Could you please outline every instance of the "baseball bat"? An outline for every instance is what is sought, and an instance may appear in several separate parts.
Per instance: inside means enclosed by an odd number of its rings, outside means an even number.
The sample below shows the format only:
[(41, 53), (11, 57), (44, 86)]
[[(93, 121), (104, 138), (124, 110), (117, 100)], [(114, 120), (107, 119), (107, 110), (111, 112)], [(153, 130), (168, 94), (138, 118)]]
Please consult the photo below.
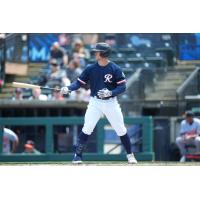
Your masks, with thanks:
[(18, 82), (13, 82), (12, 85), (13, 87), (22, 88), (32, 89), (37, 88), (42, 89), (55, 90), (60, 91), (60, 89), (56, 88), (43, 87), (38, 85), (24, 83)]

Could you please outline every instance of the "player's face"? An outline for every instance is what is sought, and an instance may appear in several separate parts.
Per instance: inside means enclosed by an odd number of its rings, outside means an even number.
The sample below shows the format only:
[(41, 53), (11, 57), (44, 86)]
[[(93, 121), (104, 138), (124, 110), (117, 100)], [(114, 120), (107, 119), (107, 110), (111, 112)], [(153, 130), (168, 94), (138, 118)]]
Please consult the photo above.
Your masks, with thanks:
[(95, 57), (97, 61), (101, 59), (103, 57), (100, 56), (100, 52), (95, 52)]
[(193, 117), (186, 117), (186, 121), (190, 124), (193, 122)]

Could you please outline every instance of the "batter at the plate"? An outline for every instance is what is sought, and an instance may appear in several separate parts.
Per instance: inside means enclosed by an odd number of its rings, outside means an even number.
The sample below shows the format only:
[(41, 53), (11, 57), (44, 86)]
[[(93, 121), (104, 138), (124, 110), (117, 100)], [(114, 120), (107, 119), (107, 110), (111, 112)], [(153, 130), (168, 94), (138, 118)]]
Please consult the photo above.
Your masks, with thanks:
[(78, 140), (76, 147), (75, 153), (72, 163), (82, 163), (82, 154), (87, 142), (89, 135), (91, 135), (99, 119), (103, 114), (107, 118), (113, 128), (116, 132), (120, 139), (127, 153), (128, 162), (133, 164), (137, 162), (131, 150), (131, 145), (129, 135), (128, 137), (126, 126), (125, 128), (123, 117), (120, 106), (117, 100), (117, 95), (123, 93), (126, 89), (126, 82), (124, 74), (118, 65), (108, 59), (111, 52), (111, 47), (106, 43), (97, 43), (95, 48), (91, 50), (95, 53), (95, 57), (97, 62), (88, 66), (83, 72), (78, 79), (69, 86), (61, 89), (61, 94), (66, 94), (70, 91), (73, 91), (78, 89), (82, 86), (90, 83), (91, 95), (90, 101), (85, 115), (84, 125), (80, 134)]

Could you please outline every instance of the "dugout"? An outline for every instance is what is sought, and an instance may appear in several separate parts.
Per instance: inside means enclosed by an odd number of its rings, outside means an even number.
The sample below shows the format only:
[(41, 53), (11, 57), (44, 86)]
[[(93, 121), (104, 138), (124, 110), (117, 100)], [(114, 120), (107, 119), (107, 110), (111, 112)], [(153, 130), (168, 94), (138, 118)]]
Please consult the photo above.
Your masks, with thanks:
[[(19, 161), (64, 161), (71, 160), (73, 153), (73, 144), (81, 127), (83, 126), (84, 118), (83, 118), (87, 103), (63, 102), (30, 102), (32, 101), (16, 102), (7, 101), (2, 104), (0, 104), (1, 112), (0, 124), (7, 127), (16, 128), (23, 127), (29, 130), (37, 130), (37, 137), (33, 138), (35, 139), (36, 146), (41, 151), (42, 155), (21, 155), (23, 145), (27, 139), (33, 139), (31, 138), (25, 138), (25, 133), (20, 135), (21, 139), (20, 143), (21, 143), (17, 153), (10, 155), (0, 155), (0, 161), (18, 162)], [(117, 154), (113, 153), (105, 153), (105, 148), (104, 144), (108, 142), (105, 136), (105, 127), (110, 123), (105, 119), (101, 119), (89, 141), (85, 156), (85, 160), (126, 160), (125, 154), (122, 149)], [(141, 143), (140, 147), (141, 151), (137, 152), (136, 156), (138, 160), (147, 160), (149, 161), (154, 160), (153, 143), (153, 122), (151, 117), (125, 117), (125, 122), (127, 126), (137, 125), (142, 128), (141, 130), (141, 137), (139, 141)], [(55, 126), (63, 127), (67, 128), (70, 133), (70, 137), (68, 139), (70, 146), (66, 151), (60, 152), (55, 149), (55, 139), (54, 134)], [(129, 129), (133, 131), (137, 129)], [(1, 139), (1, 146), (2, 144), (2, 137)]]
[[(67, 125), (66, 123), (62, 124), (54, 125), (52, 131), (54, 134), (57, 130), (61, 130), (60, 136), (53, 134), (53, 148), (52, 152), (55, 156), (54, 159), (61, 158), (65, 160), (64, 154), (68, 154), (68, 160), (74, 150), (72, 144), (74, 144), (78, 133), (79, 133), (82, 127), (84, 113), (87, 107), (87, 102), (59, 101), (34, 101), (26, 100), (20, 101), (2, 100), (0, 104), (0, 111), (1, 119), (9, 121), (10, 120), (21, 120), (22, 125), (12, 124), (11, 122), (6, 126), (16, 132), (20, 137), (20, 145), (18, 146), (17, 153), (20, 154), (23, 150), (23, 146), (26, 141), (30, 139), (35, 141), (36, 148), (42, 153), (46, 154), (46, 147), (45, 126), (37, 123), (30, 125), (26, 124), (26, 122), (22, 123), (23, 119), (34, 120), (40, 119), (45, 122), (49, 118), (59, 119), (71, 117), (74, 118), (82, 118), (82, 123), (75, 125)], [(147, 138), (147, 143), (152, 147), (148, 151), (152, 152), (150, 157), (146, 157), (142, 156), (140, 160), (153, 159), (162, 161), (171, 160), (170, 149), (171, 144), (174, 143), (178, 129), (175, 118), (153, 116), (150, 129), (150, 142)], [(102, 148), (107, 149), (102, 153), (111, 154), (107, 157), (116, 157), (115, 159), (119, 158), (118, 155), (111, 155), (116, 153), (124, 155), (124, 152), (120, 142), (111, 127), (104, 123), (105, 133), (106, 135), (103, 142), (105, 144)], [(132, 148), (140, 154), (143, 150), (143, 146), (141, 142), (143, 126), (143, 119), (150, 118), (147, 116), (143, 117), (139, 117), (138, 123), (126, 125), (130, 132), (131, 142), (137, 144)], [(94, 158), (94, 153), (99, 155), (97, 145), (96, 146), (98, 127), (90, 138), (86, 151), (88, 153)], [(125, 103), (129, 108), (134, 105), (127, 104), (127, 102), (122, 104), (123, 110), (126, 116), (135, 116), (135, 113), (129, 113), (130, 109), (128, 110), (125, 109)], [(123, 155), (120, 159), (124, 159)]]

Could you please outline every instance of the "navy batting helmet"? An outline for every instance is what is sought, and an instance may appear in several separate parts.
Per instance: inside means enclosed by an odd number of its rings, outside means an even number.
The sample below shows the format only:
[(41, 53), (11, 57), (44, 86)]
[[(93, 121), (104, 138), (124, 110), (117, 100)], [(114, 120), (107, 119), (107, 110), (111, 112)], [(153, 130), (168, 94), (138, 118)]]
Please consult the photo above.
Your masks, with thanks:
[(186, 117), (194, 117), (194, 112), (190, 111), (186, 111), (185, 114)]
[(97, 43), (93, 49), (92, 48), (92, 52), (100, 52), (100, 56), (103, 57), (109, 57), (109, 56), (111, 53), (111, 48), (109, 44), (105, 43), (101, 42), (103, 43)]

